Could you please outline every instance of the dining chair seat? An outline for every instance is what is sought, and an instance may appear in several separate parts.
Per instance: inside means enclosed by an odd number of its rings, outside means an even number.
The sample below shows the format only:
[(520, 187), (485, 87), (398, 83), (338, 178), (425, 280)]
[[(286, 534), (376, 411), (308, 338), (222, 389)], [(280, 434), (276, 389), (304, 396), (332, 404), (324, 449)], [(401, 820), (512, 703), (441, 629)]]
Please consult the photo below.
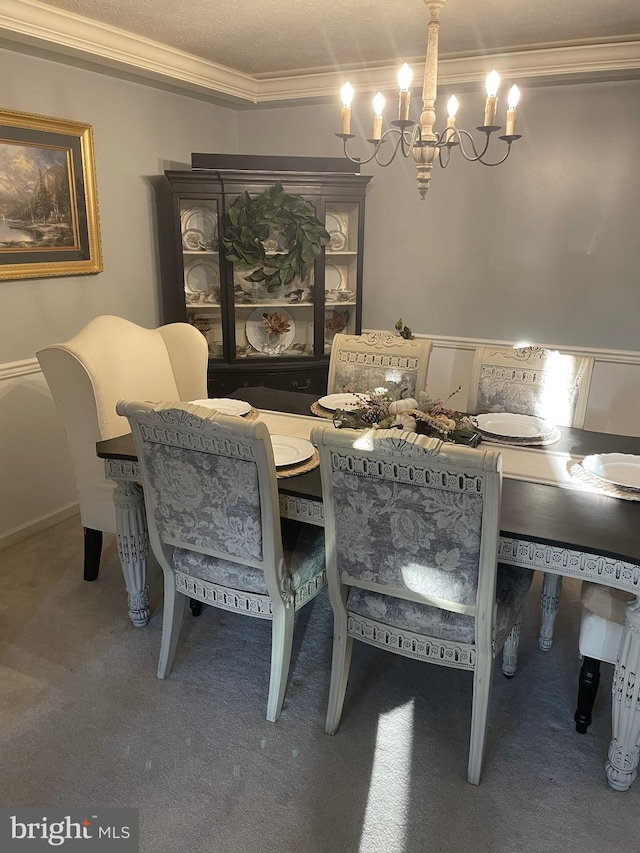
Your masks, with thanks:
[[(208, 583), (268, 596), (268, 592), (264, 571), (261, 569), (187, 549), (176, 547), (173, 552), (172, 564), (175, 571)], [(296, 592), (324, 575), (325, 563), (323, 546), (324, 536), (322, 528), (289, 519), (281, 518), (281, 527), (285, 568), (291, 579), (291, 586)]]
[[(350, 587), (346, 606), (348, 611), (386, 624), (398, 629), (404, 629), (448, 641), (473, 644), (475, 640), (475, 622), (474, 617), (405, 599), (355, 587)], [(531, 572), (527, 569), (498, 565), (496, 584), (496, 611), (495, 644), (501, 648), (509, 634), (522, 608), (531, 584)], [(428, 571), (425, 565), (422, 570)]]
[(622, 639), (627, 605), (635, 596), (631, 593), (611, 587), (584, 581), (581, 588), (582, 613), (579, 635), (579, 652), (583, 659), (579, 677), (578, 700), (574, 719), (578, 733), (585, 733), (592, 721), (592, 712), (600, 681), (600, 661), (613, 664), (617, 662), (620, 645)]

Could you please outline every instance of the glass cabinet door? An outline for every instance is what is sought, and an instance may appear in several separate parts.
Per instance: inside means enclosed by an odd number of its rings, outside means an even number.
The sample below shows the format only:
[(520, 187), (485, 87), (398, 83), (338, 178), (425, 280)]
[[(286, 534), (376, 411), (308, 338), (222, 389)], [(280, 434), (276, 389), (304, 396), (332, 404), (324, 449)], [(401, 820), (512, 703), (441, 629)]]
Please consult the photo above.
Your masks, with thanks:
[[(234, 339), (231, 353), (238, 359), (254, 360), (275, 357), (282, 359), (314, 356), (314, 264), (310, 263), (307, 278), (303, 281), (297, 278), (284, 286), (278, 280), (268, 281), (250, 281), (253, 269), (234, 263), (233, 268), (233, 295)], [(266, 259), (290, 250), (283, 237), (276, 229), (271, 229), (269, 237), (263, 241)], [(267, 264), (265, 271), (270, 272)]]
[(211, 356), (223, 358), (220, 258), (219, 251), (219, 212), (217, 199), (179, 198), (179, 205), (185, 304), (188, 321), (202, 332), (206, 339)]
[(344, 202), (327, 202), (325, 209), (325, 227), (331, 238), (325, 249), (325, 322), (324, 349), (326, 354), (330, 352), (335, 333), (356, 334), (356, 309), (358, 297), (358, 273), (359, 255), (358, 251), (360, 207), (358, 203)]

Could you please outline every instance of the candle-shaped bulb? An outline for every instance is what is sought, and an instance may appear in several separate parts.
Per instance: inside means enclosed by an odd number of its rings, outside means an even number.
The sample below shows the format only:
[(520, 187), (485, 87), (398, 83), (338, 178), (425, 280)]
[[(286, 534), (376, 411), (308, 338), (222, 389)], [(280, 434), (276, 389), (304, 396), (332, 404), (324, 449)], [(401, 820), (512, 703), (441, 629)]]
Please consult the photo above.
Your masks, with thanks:
[(380, 140), (382, 133), (382, 114), (385, 102), (384, 96), (379, 91), (373, 98), (374, 119), (372, 140)]
[(398, 83), (401, 91), (408, 91), (412, 80), (412, 73), (411, 69), (407, 63), (404, 63), (400, 69), (398, 73)]
[(509, 90), (508, 101), (508, 107), (506, 119), (506, 126), (505, 131), (507, 136), (515, 135), (516, 109), (520, 95), (518, 87), (515, 85)]
[(342, 134), (350, 134), (351, 104), (353, 98), (354, 90), (350, 83), (346, 81), (341, 90), (341, 95), (342, 103), (341, 114)]
[(341, 97), (343, 106), (349, 108), (351, 105), (354, 94), (354, 90), (352, 86), (348, 81), (343, 86), (341, 90)]
[(447, 123), (447, 127), (454, 129), (456, 128), (456, 114), (459, 107), (459, 102), (455, 95), (452, 95), (449, 99), (447, 103), (448, 115)]
[(398, 119), (401, 121), (408, 121), (409, 117), (410, 99), (410, 93), (409, 89), (412, 79), (412, 72), (407, 63), (404, 63), (398, 73), (398, 82), (400, 90), (399, 95), (399, 100)]
[(494, 68), (486, 78), (486, 86), (487, 96), (496, 98), (500, 83), (500, 76)]
[(500, 77), (494, 68), (487, 77), (486, 82), (487, 97), (485, 105), (484, 124), (485, 127), (495, 126), (497, 101), (497, 94), (500, 82)]

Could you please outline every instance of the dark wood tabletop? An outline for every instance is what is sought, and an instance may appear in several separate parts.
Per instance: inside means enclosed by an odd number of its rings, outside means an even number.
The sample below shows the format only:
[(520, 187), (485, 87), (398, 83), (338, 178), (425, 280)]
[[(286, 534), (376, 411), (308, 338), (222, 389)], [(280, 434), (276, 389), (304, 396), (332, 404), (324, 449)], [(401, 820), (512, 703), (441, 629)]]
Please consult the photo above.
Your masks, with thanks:
[[(503, 482), (501, 518), (501, 532), (503, 536), (518, 538), (599, 554), (640, 564), (640, 501), (632, 501), (605, 495), (505, 478)], [(583, 456), (596, 453), (620, 452), (640, 455), (640, 438), (616, 435), (562, 427), (560, 440), (548, 449)], [(245, 400), (257, 408), (310, 416), (310, 405), (318, 399), (316, 395), (277, 390), (263, 387), (237, 389), (230, 397)], [(319, 468), (307, 473), (279, 481), (279, 490), (285, 494), (321, 500), (322, 495)], [(137, 460), (132, 434), (122, 436), (96, 443), (99, 458)], [(544, 446), (536, 452), (546, 452)]]

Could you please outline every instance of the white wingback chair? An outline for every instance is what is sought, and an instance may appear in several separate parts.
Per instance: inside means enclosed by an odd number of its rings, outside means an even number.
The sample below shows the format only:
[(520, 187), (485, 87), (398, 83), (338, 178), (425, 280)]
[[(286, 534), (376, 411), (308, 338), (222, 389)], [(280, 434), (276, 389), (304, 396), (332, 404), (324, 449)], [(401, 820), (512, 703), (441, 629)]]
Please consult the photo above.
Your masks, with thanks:
[(187, 401), (207, 397), (208, 348), (204, 337), (198, 330), (186, 323), (177, 323), (149, 330), (117, 316), (98, 316), (68, 341), (45, 347), (36, 354), (63, 423), (68, 440), (77, 486), (81, 518), (85, 533), (84, 580), (95, 580), (98, 575), (103, 532), (115, 533), (116, 529), (113, 483), (105, 479), (103, 461), (96, 456), (96, 442), (125, 434), (130, 431), (127, 419), (116, 413), (116, 402), (125, 397), (155, 401), (170, 399)]

